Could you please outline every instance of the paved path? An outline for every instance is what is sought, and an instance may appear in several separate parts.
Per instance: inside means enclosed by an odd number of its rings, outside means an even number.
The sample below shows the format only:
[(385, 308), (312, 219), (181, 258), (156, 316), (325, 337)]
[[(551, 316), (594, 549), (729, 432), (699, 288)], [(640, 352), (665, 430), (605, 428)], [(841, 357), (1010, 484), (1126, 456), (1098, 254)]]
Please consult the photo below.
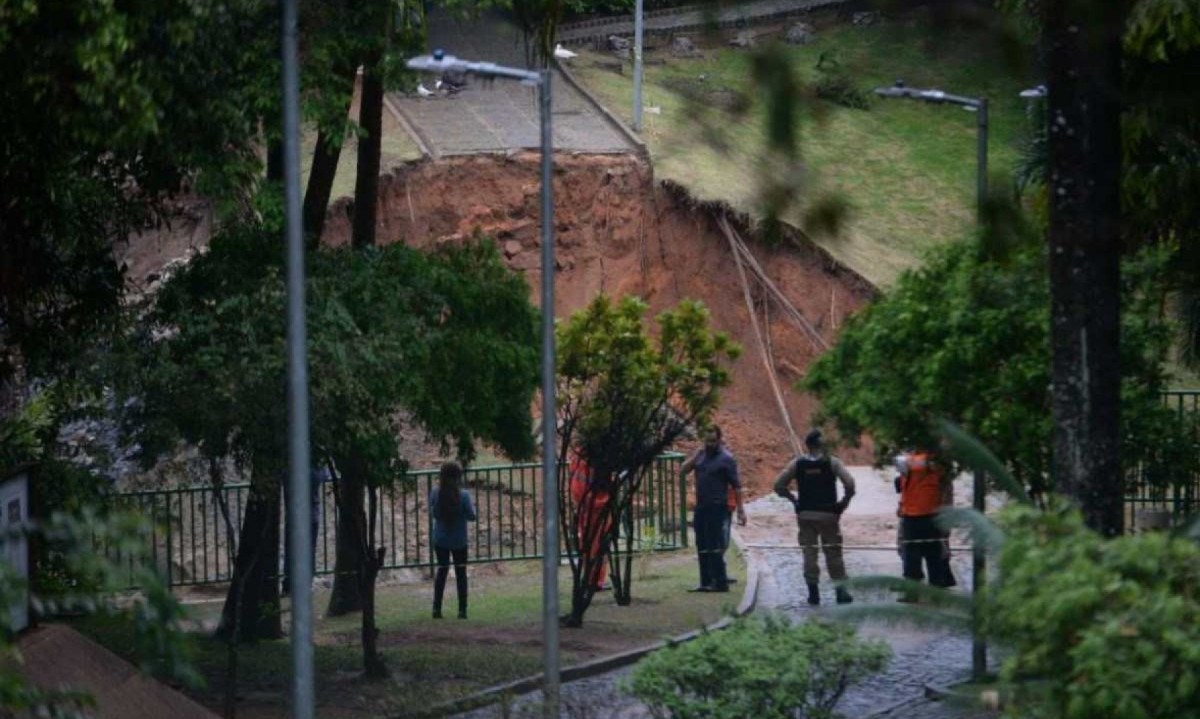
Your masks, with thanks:
[[(459, 93), (426, 98), (400, 93), (389, 93), (389, 99), (436, 156), (469, 154), (539, 147), (541, 142), (537, 90), (511, 81), (486, 82), (471, 76), (465, 89)], [(429, 46), (467, 60), (485, 60), (516, 67), (526, 67), (523, 43), (519, 32), (495, 12), (474, 20), (459, 20), (446, 12), (433, 9), (429, 16)], [(566, 82), (558, 72), (552, 74), (552, 123), (554, 147), (559, 150), (601, 153), (635, 151), (634, 145), (590, 101)], [(426, 88), (433, 89), (434, 77), (425, 80)]]
[[(895, 654), (887, 669), (848, 690), (836, 709), (850, 719), (987, 719), (988, 713), (923, 698), (925, 684), (945, 685), (968, 678), (972, 645), (967, 634), (944, 628), (921, 628), (866, 619), (858, 624), (860, 636), (884, 639)], [(802, 574), (802, 556), (797, 547), (790, 503), (774, 496), (759, 499), (747, 506), (751, 525), (739, 531), (750, 562), (758, 571), (760, 580), (757, 612), (778, 611), (799, 622), (829, 612), (834, 603), (833, 589), (823, 569), (822, 607), (808, 607)], [(848, 546), (882, 546), (894, 540), (896, 498), (890, 483), (870, 468), (852, 468), (860, 491), (843, 521)], [(562, 686), (562, 716), (574, 719), (642, 719), (652, 716), (642, 704), (620, 692), (620, 685), (631, 669), (626, 668), (606, 675), (566, 684)], [(850, 576), (899, 574), (899, 559), (894, 549), (848, 549), (844, 555)], [(513, 717), (540, 717), (540, 692), (518, 698), (508, 713)], [(964, 552), (953, 555), (952, 566), (961, 592), (971, 584), (971, 554)], [(896, 595), (881, 592), (857, 594), (856, 603), (894, 604)], [(479, 719), (504, 716), (499, 707), (491, 707), (461, 716)], [(960, 482), (955, 491), (961, 505), (969, 496), (967, 484)], [(960, 537), (953, 542), (956, 547), (964, 544)]]
[[(675, 31), (709, 27), (715, 25), (723, 27), (740, 26), (754, 22), (844, 4), (848, 0), (754, 0), (750, 2), (706, 6), (699, 5), (645, 13), (643, 22), (645, 34), (663, 34)], [(557, 37), (563, 43), (576, 43), (595, 38), (605, 38), (609, 35), (627, 36), (634, 32), (633, 15), (567, 24), (560, 28)]]

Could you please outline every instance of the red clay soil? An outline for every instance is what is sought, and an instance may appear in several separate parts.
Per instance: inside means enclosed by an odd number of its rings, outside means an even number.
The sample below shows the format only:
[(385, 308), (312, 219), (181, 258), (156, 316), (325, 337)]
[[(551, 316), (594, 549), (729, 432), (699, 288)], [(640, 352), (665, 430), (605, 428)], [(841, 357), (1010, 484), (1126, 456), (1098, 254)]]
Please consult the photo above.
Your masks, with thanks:
[[(767, 493), (770, 481), (792, 453), (755, 339), (728, 242), (714, 221), (715, 209), (695, 206), (680, 192), (656, 185), (645, 162), (627, 155), (562, 155), (555, 157), (556, 315), (562, 318), (586, 305), (597, 293), (640, 295), (656, 313), (686, 298), (700, 299), (711, 310), (715, 327), (728, 333), (746, 349), (733, 368), (733, 383), (724, 393), (718, 418), (753, 495)], [(524, 274), (535, 302), (540, 301), (539, 180), (538, 154), (523, 153), (511, 156), (475, 156), (409, 163), (380, 178), (379, 242), (404, 242), (420, 247), (461, 240), (479, 231), (496, 239), (510, 266)], [(858, 276), (836, 264), (820, 250), (799, 240), (773, 250), (752, 242), (751, 248), (769, 276), (828, 342), (834, 340), (837, 327), (869, 299), (873, 289)], [(816, 406), (815, 399), (790, 389), (819, 352), (773, 308), (770, 329), (776, 368), (796, 430), (802, 435)], [(336, 245), (349, 242), (352, 202), (344, 200), (332, 206), (323, 241)], [(844, 452), (844, 460), (866, 463), (870, 458), (869, 447)], [(755, 290), (755, 300), (761, 304), (762, 293)]]

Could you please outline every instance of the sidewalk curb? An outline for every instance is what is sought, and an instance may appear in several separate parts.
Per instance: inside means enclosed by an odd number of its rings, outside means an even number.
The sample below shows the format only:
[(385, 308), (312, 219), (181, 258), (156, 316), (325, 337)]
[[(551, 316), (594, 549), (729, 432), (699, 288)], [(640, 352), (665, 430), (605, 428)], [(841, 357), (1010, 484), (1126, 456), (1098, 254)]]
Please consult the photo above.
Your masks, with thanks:
[[(603, 657), (562, 669), (560, 673), (560, 684), (597, 676), (632, 664), (649, 654), (660, 649), (689, 641), (709, 632), (719, 631), (731, 625), (736, 619), (752, 612), (756, 606), (759, 586), (759, 574), (742, 547), (740, 536), (734, 531), (733, 536), (735, 543), (746, 559), (747, 570), (746, 583), (742, 598), (732, 616), (726, 616), (701, 629), (694, 630), (629, 651)], [(522, 695), (540, 689), (544, 675), (540, 673), (485, 689), (457, 700), (437, 705), (416, 713), (398, 715), (409, 719), (416, 717), (442, 717), (455, 715), (483, 707), (501, 701), (502, 697)]]
[(433, 150), (431, 144), (421, 135), (412, 121), (390, 97), (388, 93), (384, 92), (384, 105), (398, 123), (415, 143), (424, 157), (436, 160), (441, 156)]
[(644, 140), (601, 102), (591, 91), (586, 88), (558, 58), (553, 58), (553, 65), (567, 83), (583, 96), (590, 103), (599, 110), (602, 115), (635, 147), (636, 153), (650, 166), (650, 153)]

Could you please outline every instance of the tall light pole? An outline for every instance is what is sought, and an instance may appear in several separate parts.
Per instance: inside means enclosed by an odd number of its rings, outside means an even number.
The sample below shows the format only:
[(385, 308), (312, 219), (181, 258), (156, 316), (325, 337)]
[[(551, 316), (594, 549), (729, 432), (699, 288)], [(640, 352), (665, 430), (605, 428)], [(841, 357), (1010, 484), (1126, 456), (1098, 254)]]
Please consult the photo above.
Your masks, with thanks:
[(634, 36), (633, 85), (633, 129), (638, 132), (642, 132), (643, 110), (642, 88), (643, 80), (643, 0), (636, 0), (634, 22)]
[(415, 57), (406, 62), (409, 69), (425, 72), (455, 71), (490, 78), (510, 79), (539, 88), (541, 143), (541, 258), (542, 354), (543, 550), (543, 658), (544, 672), (543, 695), (543, 716), (547, 719), (559, 719), (558, 565), (560, 556), (559, 549), (555, 442), (556, 436), (554, 301), (554, 252), (552, 180), (553, 154), (551, 120), (551, 76), (548, 70), (537, 71), (501, 66), (491, 62), (470, 62), (436, 50), (432, 54)]
[(289, 564), (287, 568), (291, 590), (292, 714), (297, 719), (312, 719), (314, 710), (312, 579), (313, 568), (310, 487), (309, 401), (306, 350), (304, 252), (299, 181), (299, 126), (298, 25), (297, 0), (285, 0), (282, 4), (282, 77), (287, 297), (288, 422), (289, 481), (287, 498)]
[[(982, 226), (987, 198), (988, 102), (987, 98), (975, 98), (951, 94), (937, 89), (917, 89), (908, 87), (899, 79), (892, 87), (875, 88), (875, 93), (883, 97), (909, 99), (938, 104), (949, 104), (958, 106), (976, 113), (977, 125), (977, 223)], [(986, 558), (980, 543), (976, 541), (973, 545), (972, 580), (972, 590), (975, 597), (981, 596), (986, 570)], [(972, 672), (975, 679), (980, 679), (986, 674), (987, 656), (987, 644), (975, 628), (972, 641)], [(973, 483), (973, 508), (982, 514), (985, 510), (986, 478), (976, 471)]]

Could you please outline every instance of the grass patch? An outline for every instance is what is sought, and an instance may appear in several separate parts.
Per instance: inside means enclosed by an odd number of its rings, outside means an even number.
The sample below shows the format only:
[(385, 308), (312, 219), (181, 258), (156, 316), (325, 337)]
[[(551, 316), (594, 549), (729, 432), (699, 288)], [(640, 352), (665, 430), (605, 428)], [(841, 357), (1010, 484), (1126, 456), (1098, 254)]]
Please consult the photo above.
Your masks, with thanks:
[[(906, 101), (876, 99), (869, 110), (851, 109), (813, 98), (804, 112), (800, 131), (801, 153), (807, 168), (805, 198), (836, 192), (851, 204), (851, 217), (837, 237), (816, 239), (836, 257), (878, 285), (888, 287), (902, 270), (914, 266), (927, 248), (962, 236), (972, 228), (975, 209), (975, 115), (957, 108)], [(701, 200), (722, 200), (757, 217), (759, 154), (765, 143), (760, 97), (751, 86), (747, 53), (721, 47), (704, 52), (706, 57), (646, 66), (645, 105), (661, 108), (661, 114), (646, 114), (644, 134), (659, 176), (682, 184)], [(935, 55), (929, 53), (932, 34), (916, 15), (867, 27), (836, 25), (820, 30), (813, 44), (786, 50), (804, 81), (815, 85), (823, 75), (816, 67), (822, 56), (837, 63), (837, 71), (865, 91), (903, 77), (911, 87), (937, 87), (960, 94), (991, 97), (990, 167), (995, 177), (1011, 177), (1018, 139), (1027, 127), (1020, 91), (1028, 81), (1017, 77), (991, 38), (966, 31), (939, 37)], [(596, 54), (583, 53), (573, 66), (577, 75), (611, 109), (628, 121), (632, 93), (631, 76), (610, 71)], [(695, 120), (698, 110), (726, 107), (740, 94), (748, 95), (756, 105), (744, 121), (723, 120), (728, 147), (719, 151)], [(784, 219), (798, 223), (803, 207)]]
[[(377, 617), (382, 651), (393, 676), (381, 682), (365, 682), (360, 676), (359, 615), (323, 618), (329, 591), (320, 589), (314, 595), (318, 715), (325, 717), (359, 717), (402, 714), (406, 708), (425, 708), (499, 683), (536, 673), (541, 668), (541, 563), (517, 562), (507, 564), (471, 565), (470, 620), (454, 620), (455, 601), (452, 577), (447, 588), (447, 620), (430, 619), (432, 583), (409, 573), (379, 588)], [(587, 613), (584, 628), (560, 630), (563, 665), (630, 649), (710, 623), (731, 610), (741, 598), (741, 583), (729, 594), (692, 594), (684, 591), (697, 583), (695, 550), (654, 553), (642, 567), (636, 558), (632, 607), (617, 607), (610, 593), (600, 593)], [(249, 645), (240, 650), (239, 717), (286, 717), (290, 675), (290, 646), (286, 640)], [(190, 655), (208, 684), (193, 697), (219, 711), (224, 691), (226, 646), (200, 633), (188, 634)], [(133, 631), (126, 621), (88, 617), (75, 626), (123, 657), (134, 658)], [(194, 607), (192, 619), (211, 624), (220, 613), (220, 602)], [(569, 606), (570, 571), (565, 565), (560, 570), (560, 608), (564, 614)], [(745, 580), (745, 564), (733, 549), (728, 556), (732, 576)]]
[[(420, 149), (387, 108), (383, 110), (380, 173), (384, 174), (404, 163), (421, 157)], [(331, 204), (340, 198), (353, 196), (356, 178), (358, 137), (352, 130), (344, 140), (330, 198)], [(306, 186), (311, 167), (317, 132), (315, 126), (307, 125), (302, 129), (301, 146), (301, 187)], [(350, 116), (351, 120), (357, 120), (357, 92)]]

